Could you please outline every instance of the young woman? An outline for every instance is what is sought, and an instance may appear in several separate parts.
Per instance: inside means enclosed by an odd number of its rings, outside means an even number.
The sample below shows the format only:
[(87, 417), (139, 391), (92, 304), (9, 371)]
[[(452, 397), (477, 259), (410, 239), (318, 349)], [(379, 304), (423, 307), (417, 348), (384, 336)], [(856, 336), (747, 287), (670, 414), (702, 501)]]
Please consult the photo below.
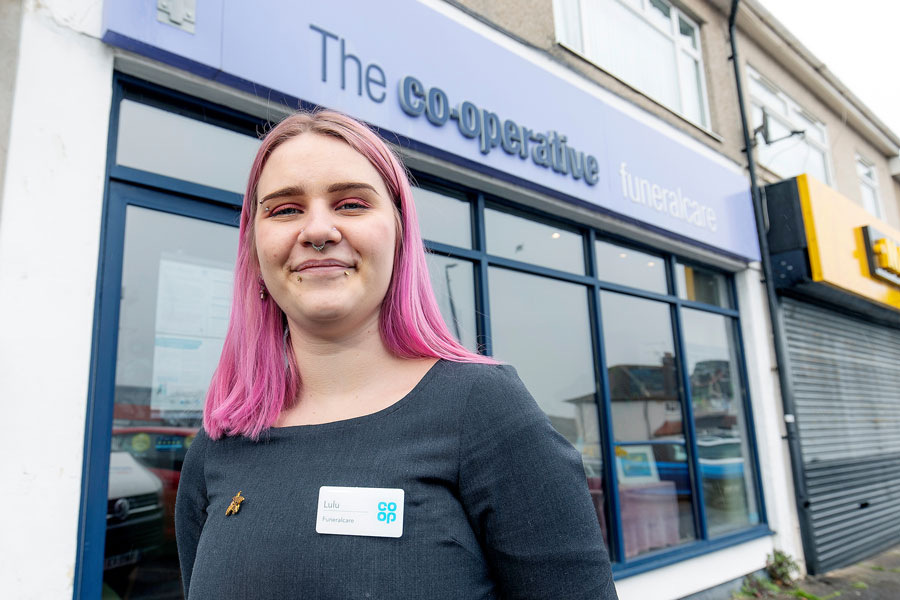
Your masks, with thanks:
[(359, 122), (336, 112), (296, 113), (269, 131), (253, 164), (242, 211), (231, 321), (219, 366), (210, 385), (202, 429), (185, 458), (176, 506), (176, 530), (186, 599), (216, 598), (427, 599), (523, 598), (616, 599), (607, 556), (578, 453), (553, 429), (512, 368), (466, 350), (449, 334), (433, 298), (408, 178), (401, 163), (381, 139)]

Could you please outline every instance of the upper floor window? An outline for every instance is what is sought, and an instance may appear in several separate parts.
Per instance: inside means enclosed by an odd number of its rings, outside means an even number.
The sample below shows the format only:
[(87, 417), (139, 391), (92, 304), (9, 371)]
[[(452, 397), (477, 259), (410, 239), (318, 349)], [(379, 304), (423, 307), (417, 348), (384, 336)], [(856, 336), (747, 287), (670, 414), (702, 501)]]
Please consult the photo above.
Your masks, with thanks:
[(856, 160), (857, 173), (859, 177), (860, 181), (862, 205), (870, 213), (880, 219), (884, 218), (879, 199), (877, 177), (874, 165), (872, 163), (857, 155)]
[(757, 156), (760, 163), (771, 171), (784, 178), (807, 173), (825, 183), (831, 183), (828, 165), (828, 149), (825, 125), (811, 115), (775, 86), (763, 78), (757, 71), (748, 67), (748, 75), (752, 126), (756, 130)]
[(698, 26), (680, 10), (665, 0), (554, 0), (556, 36), (558, 41), (692, 122), (708, 128), (709, 123)]

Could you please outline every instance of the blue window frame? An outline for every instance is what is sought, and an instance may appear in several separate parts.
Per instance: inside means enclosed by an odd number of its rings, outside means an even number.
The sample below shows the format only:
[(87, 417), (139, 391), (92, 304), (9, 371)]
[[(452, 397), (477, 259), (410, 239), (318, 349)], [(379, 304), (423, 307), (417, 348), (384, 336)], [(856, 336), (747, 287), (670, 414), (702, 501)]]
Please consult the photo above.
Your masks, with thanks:
[[(480, 352), (493, 354), (490, 281), (492, 268), (567, 285), (583, 291), (588, 346), (592, 352), (590, 379), (595, 382), (589, 395), (598, 434), (598, 476), (606, 482), (605, 497), (597, 517), (609, 524), (607, 538), (616, 577), (628, 576), (770, 534), (766, 524), (747, 385), (738, 385), (739, 417), (745, 424), (745, 463), (757, 516), (745, 525), (719, 535), (711, 535), (703, 481), (704, 457), (699, 452), (692, 398), (692, 377), (686, 357), (683, 311), (689, 309), (724, 318), (733, 341), (735, 377), (747, 382), (738, 318), (737, 297), (731, 277), (723, 272), (733, 304), (723, 307), (681, 298), (674, 287), (679, 259), (673, 255), (644, 248), (573, 221), (560, 218), (423, 173), (415, 173), (416, 185), (439, 192), (448, 192), (468, 203), (472, 245), (466, 248), (425, 240), (430, 253), (470, 262), (472, 266), (474, 319)], [(112, 433), (116, 356), (127, 207), (139, 207), (214, 223), (237, 226), (241, 202), (241, 194), (115, 164), (120, 101), (129, 99), (252, 136), (267, 126), (261, 120), (123, 75), (116, 75), (110, 126), (106, 186), (96, 300), (78, 538), (74, 598), (99, 598), (103, 581), (105, 519)], [(642, 440), (642, 444), (614, 438), (607, 342), (604, 337), (602, 297), (605, 292), (656, 303), (668, 312), (677, 356), (676, 382), (681, 408), (682, 441)], [(684, 528), (692, 523), (691, 541), (629, 556), (622, 528), (623, 508), (615, 457), (634, 445), (652, 448), (658, 444), (673, 448), (685, 464), (680, 485), (692, 499)], [(484, 218), (487, 209), (580, 235), (584, 269), (564, 270), (488, 253), (488, 233)], [(598, 279), (595, 242), (599, 240), (660, 257), (665, 271), (666, 293)], [(716, 270), (698, 264), (706, 272)]]

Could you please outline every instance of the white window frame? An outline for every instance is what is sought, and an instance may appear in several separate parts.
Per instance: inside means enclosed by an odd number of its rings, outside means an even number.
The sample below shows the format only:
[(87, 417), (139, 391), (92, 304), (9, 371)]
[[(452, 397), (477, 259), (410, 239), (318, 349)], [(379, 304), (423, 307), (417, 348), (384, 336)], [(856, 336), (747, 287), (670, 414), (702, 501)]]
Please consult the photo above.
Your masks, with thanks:
[[(751, 106), (759, 109), (765, 112), (769, 119), (774, 119), (778, 121), (789, 130), (808, 130), (811, 123), (821, 136), (821, 140), (812, 135), (804, 135), (804, 142), (822, 152), (824, 157), (825, 183), (831, 186), (832, 178), (831, 156), (827, 129), (824, 123), (801, 106), (774, 84), (763, 76), (751, 66), (747, 65), (746, 72), (749, 85), (747, 87)], [(780, 106), (776, 106), (754, 93), (754, 88), (754, 84), (761, 86), (778, 99)], [(775, 167), (759, 159), (760, 163), (770, 171), (781, 177), (788, 174), (778, 172)], [(760, 137), (755, 140), (761, 143), (765, 143)]]
[[(884, 209), (879, 191), (876, 168), (874, 162), (866, 159), (860, 155), (856, 153), (856, 170), (859, 178), (861, 189), (867, 187), (870, 189), (875, 200), (874, 210), (869, 211), (878, 219), (884, 219)], [(861, 193), (861, 199), (866, 197)], [(866, 210), (870, 209), (863, 205)]]
[[(656, 102), (677, 114), (682, 118), (708, 131), (710, 130), (710, 115), (699, 24), (669, 0), (656, 0), (670, 8), (670, 20), (668, 31), (660, 26), (656, 19), (651, 18), (650, 0), (608, 0), (618, 3), (633, 13), (639, 18), (673, 41), (675, 53), (675, 65), (680, 107), (675, 107), (641, 90), (628, 80), (625, 74), (613, 72), (600, 62), (600, 57), (588, 56), (583, 49), (589, 47), (592, 34), (590, 24), (580, 17), (585, 13), (581, 6), (587, 2), (594, 2), (598, 0), (554, 0), (554, 9), (555, 27), (557, 42), (596, 66), (608, 72), (633, 88), (637, 89)], [(684, 108), (687, 104), (687, 92), (685, 88), (680, 57), (681, 51), (697, 61), (699, 76), (699, 87), (701, 121), (697, 122), (686, 114)], [(576, 40), (566, 40), (564, 17), (566, 13), (562, 6), (563, 2), (576, 3), (578, 11), (580, 43)], [(679, 19), (683, 20), (694, 28), (697, 49), (689, 44), (679, 33)]]

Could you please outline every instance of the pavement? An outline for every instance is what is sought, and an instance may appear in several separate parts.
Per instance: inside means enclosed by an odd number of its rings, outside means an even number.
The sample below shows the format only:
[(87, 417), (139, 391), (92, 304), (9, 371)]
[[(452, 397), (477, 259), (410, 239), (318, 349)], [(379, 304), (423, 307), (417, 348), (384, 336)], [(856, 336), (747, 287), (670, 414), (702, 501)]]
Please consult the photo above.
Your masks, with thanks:
[(810, 600), (831, 600), (839, 598), (843, 600), (900, 600), (900, 545), (871, 558), (851, 566), (835, 570), (825, 574), (809, 576), (799, 581), (791, 588), (777, 592), (765, 592), (766, 595), (753, 596), (735, 595), (734, 598), (766, 598), (774, 600), (795, 600), (799, 598)]

